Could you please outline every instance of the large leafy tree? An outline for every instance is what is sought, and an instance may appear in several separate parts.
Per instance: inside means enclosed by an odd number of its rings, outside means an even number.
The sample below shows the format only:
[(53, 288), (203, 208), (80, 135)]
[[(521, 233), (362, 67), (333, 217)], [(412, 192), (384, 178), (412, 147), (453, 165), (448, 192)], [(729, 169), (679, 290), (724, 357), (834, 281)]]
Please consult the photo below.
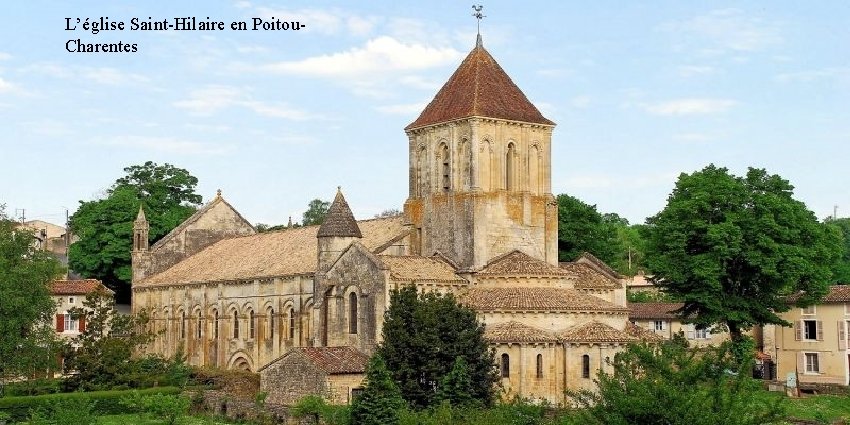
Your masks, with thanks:
[(683, 314), (698, 326), (725, 325), (734, 341), (741, 340), (742, 331), (759, 324), (788, 324), (778, 316), (790, 308), (788, 296), (799, 292), (796, 303), (803, 307), (815, 302), (827, 292), (831, 274), (830, 270), (840, 250), (837, 233), (818, 221), (803, 203), (793, 198), (793, 186), (780, 176), (768, 174), (765, 170), (750, 168), (744, 177), (733, 176), (727, 169), (710, 165), (704, 169), (690, 174), (681, 174), (664, 210), (648, 220), (649, 232), (647, 259), (658, 283), (665, 290), (684, 301)]
[(330, 207), (330, 202), (317, 199), (313, 199), (308, 204), (308, 209), (303, 213), (302, 220), (302, 225), (306, 226), (323, 224), (322, 223)]
[[(482, 405), (491, 405), (494, 394), (494, 384), (498, 379), (494, 365), (494, 355), (484, 337), (484, 326), (478, 321), (474, 311), (458, 304), (452, 294), (442, 295), (433, 292), (419, 293), (413, 285), (391, 291), (390, 306), (384, 317), (383, 340), (377, 351), (386, 363), (405, 400), (414, 408), (424, 408), (434, 405), (439, 399), (440, 387), (444, 377), (452, 371), (457, 358), (462, 358), (466, 366), (470, 382), (470, 393), (468, 398), (475, 400)], [(454, 397), (466, 399), (467, 397), (455, 394)]]
[(572, 261), (585, 252), (589, 252), (606, 263), (613, 264), (625, 250), (617, 234), (617, 225), (627, 226), (628, 222), (620, 218), (615, 214), (608, 214), (606, 219), (596, 210), (596, 206), (587, 204), (576, 198), (565, 194), (561, 194), (557, 196), (558, 210), (558, 248), (560, 261)]
[(839, 284), (850, 284), (850, 218), (833, 218), (826, 221), (828, 225), (840, 232), (842, 239), (842, 254), (836, 262), (833, 268), (833, 282)]
[(50, 295), (50, 282), (61, 274), (62, 268), (58, 261), (48, 253), (35, 249), (33, 232), (9, 219), (5, 213), (5, 206), (0, 203), (0, 383), (7, 378), (28, 375), (37, 370), (43, 371), (51, 367), (55, 357), (51, 352), (51, 348), (56, 346), (52, 324), (55, 307)]
[(81, 201), (78, 209), (70, 219), (71, 229), (80, 239), (69, 248), (69, 265), (76, 272), (87, 278), (97, 278), (114, 291), (119, 302), (128, 302), (130, 297), (131, 259), (133, 223), (140, 205), (144, 206), (146, 217), (150, 226), (149, 237), (151, 243), (157, 241), (191, 215), (202, 200), (195, 190), (198, 180), (186, 170), (169, 164), (160, 165), (150, 162), (125, 168), (126, 175), (118, 179), (107, 191), (105, 198), (91, 201)]
[(390, 425), (399, 423), (399, 412), (404, 406), (404, 401), (398, 388), (393, 381), (392, 377), (384, 361), (379, 355), (375, 355), (370, 360), (367, 367), (363, 392), (353, 400), (351, 408), (351, 419), (353, 424), (372, 425)]

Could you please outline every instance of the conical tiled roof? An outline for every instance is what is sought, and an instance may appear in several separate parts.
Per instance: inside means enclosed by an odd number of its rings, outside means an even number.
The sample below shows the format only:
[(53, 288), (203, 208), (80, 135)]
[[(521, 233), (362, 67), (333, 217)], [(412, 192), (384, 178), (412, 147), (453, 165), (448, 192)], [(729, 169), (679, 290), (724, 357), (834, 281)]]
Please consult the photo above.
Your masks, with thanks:
[(317, 233), (317, 237), (353, 237), (362, 238), (361, 232), (345, 199), (338, 187), (338, 191), (334, 200), (330, 207), (326, 216)]
[(407, 130), (448, 121), (475, 116), (494, 118), (548, 125), (555, 124), (543, 116), (511, 79), (496, 61), (482, 45), (477, 44), (417, 119), (405, 128)]

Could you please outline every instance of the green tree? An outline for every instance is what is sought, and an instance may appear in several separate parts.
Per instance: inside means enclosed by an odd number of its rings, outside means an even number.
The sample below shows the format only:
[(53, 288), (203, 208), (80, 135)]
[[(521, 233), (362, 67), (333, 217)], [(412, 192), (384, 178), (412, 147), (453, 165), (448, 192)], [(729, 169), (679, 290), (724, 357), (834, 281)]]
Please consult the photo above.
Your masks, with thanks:
[(484, 326), (478, 321), (474, 311), (457, 303), (452, 294), (442, 295), (434, 292), (420, 293), (411, 285), (391, 292), (390, 306), (385, 315), (382, 336), (383, 341), (377, 351), (386, 362), (405, 400), (414, 408), (425, 408), (436, 404), (441, 379), (450, 373), (457, 358), (462, 357), (468, 367), (471, 384), (470, 392), (473, 399), (486, 406), (491, 404), (494, 396), (494, 384), (499, 380), (494, 365), (494, 354), (484, 338)]
[(842, 239), (842, 254), (833, 267), (833, 282), (839, 284), (850, 284), (850, 218), (830, 218), (825, 221), (828, 225), (840, 232)]
[(8, 218), (5, 212), (5, 206), (0, 203), (0, 383), (8, 378), (30, 375), (36, 371), (43, 371), (54, 366), (57, 345), (53, 326), (55, 307), (50, 295), (50, 285), (52, 280), (60, 276), (62, 269), (58, 261), (46, 252), (35, 249), (33, 233)]
[(626, 350), (615, 355), (609, 373), (600, 370), (597, 376), (598, 387), (594, 390), (569, 391), (568, 395), (579, 407), (572, 422), (578, 424), (627, 425), (631, 424), (696, 425), (757, 425), (777, 422), (784, 419), (784, 398), (763, 397), (761, 383), (749, 377), (753, 361), (739, 363), (730, 343), (701, 349), (687, 347), (687, 342), (666, 341), (657, 345), (637, 344), (628, 346)]
[(438, 401), (444, 401), (455, 407), (474, 407), (478, 404), (476, 399), (472, 396), (472, 382), (468, 366), (464, 358), (459, 356), (456, 359), (450, 372), (442, 380), (440, 384), (437, 396)]
[(380, 355), (375, 354), (370, 360), (366, 370), (363, 392), (353, 400), (351, 410), (351, 422), (360, 425), (386, 425), (399, 424), (399, 410), (403, 408), (405, 403), (398, 388), (394, 383), (386, 364)]
[(793, 186), (787, 181), (762, 169), (750, 169), (744, 177), (732, 176), (727, 169), (710, 165), (704, 169), (690, 174), (681, 174), (664, 210), (647, 220), (650, 225), (647, 254), (648, 263), (659, 285), (673, 296), (684, 300), (683, 314), (699, 327), (726, 325), (734, 342), (741, 339), (742, 331), (758, 324), (789, 324), (778, 316), (789, 309), (788, 296), (800, 292), (796, 305), (805, 306), (814, 303), (826, 293), (830, 279), (830, 269), (840, 249), (837, 234), (818, 221), (803, 203), (793, 198)]
[(303, 213), (302, 220), (302, 225), (305, 226), (322, 224), (327, 213), (330, 207), (330, 202), (318, 199), (314, 199), (309, 202), (307, 210)]
[(136, 367), (139, 363), (132, 358), (137, 348), (152, 341), (155, 335), (147, 329), (149, 318), (144, 311), (138, 314), (128, 315), (120, 314), (115, 309), (112, 294), (104, 290), (99, 290), (87, 295), (82, 308), (71, 309), (71, 314), (85, 317), (86, 327), (83, 332), (72, 340), (66, 352), (66, 369), (76, 372), (68, 381), (68, 386), (73, 389), (98, 390), (137, 385)]
[(561, 194), (557, 196), (558, 210), (558, 248), (560, 261), (573, 261), (583, 253), (588, 252), (605, 262), (612, 265), (625, 249), (621, 244), (616, 231), (616, 224), (627, 225), (628, 221), (622, 222), (616, 214), (609, 214), (607, 223), (593, 205), (589, 205), (569, 195)]
[(108, 287), (114, 291), (119, 302), (129, 302), (130, 293), (133, 223), (140, 205), (144, 205), (146, 217), (150, 226), (149, 237), (151, 243), (156, 242), (191, 215), (202, 200), (200, 195), (195, 194), (197, 179), (184, 169), (167, 164), (161, 165), (149, 161), (144, 164), (125, 168), (126, 175), (118, 179), (107, 191), (105, 198), (91, 201), (81, 201), (78, 209), (70, 218), (71, 230), (81, 239), (69, 247), (69, 266), (84, 277), (100, 279)]

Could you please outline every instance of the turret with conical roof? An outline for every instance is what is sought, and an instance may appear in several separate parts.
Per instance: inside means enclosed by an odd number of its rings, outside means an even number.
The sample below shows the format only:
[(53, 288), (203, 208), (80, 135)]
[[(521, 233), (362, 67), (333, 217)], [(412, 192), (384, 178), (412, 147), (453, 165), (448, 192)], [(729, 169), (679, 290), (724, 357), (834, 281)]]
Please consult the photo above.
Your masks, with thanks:
[(337, 193), (324, 219), (317, 232), (318, 244), (318, 271), (326, 271), (342, 253), (354, 240), (362, 238), (362, 234), (350, 208), (341, 191), (339, 186)]
[(551, 192), (551, 137), (555, 123), (543, 116), (484, 47), (479, 37), (475, 46), (415, 121), (405, 128), (409, 143), (409, 196), (404, 210), (414, 228), (412, 250), (422, 256), (440, 252), (465, 269), (473, 271), (481, 268), (493, 257), (518, 249), (551, 264), (557, 264), (557, 212)]

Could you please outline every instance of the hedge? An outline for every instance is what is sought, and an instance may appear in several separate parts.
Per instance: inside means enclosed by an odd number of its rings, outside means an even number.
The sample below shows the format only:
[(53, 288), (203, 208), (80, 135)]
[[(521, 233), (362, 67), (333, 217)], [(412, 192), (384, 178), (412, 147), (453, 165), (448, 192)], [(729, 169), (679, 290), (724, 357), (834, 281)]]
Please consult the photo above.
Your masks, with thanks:
[(179, 394), (182, 390), (177, 387), (158, 387), (139, 390), (120, 390), (48, 394), (36, 396), (21, 396), (0, 398), (0, 412), (10, 415), (13, 422), (25, 420), (29, 418), (31, 410), (42, 408), (47, 410), (52, 404), (83, 399), (94, 401), (94, 413), (101, 415), (132, 413), (130, 408), (119, 402), (136, 391), (141, 395), (160, 394)]

